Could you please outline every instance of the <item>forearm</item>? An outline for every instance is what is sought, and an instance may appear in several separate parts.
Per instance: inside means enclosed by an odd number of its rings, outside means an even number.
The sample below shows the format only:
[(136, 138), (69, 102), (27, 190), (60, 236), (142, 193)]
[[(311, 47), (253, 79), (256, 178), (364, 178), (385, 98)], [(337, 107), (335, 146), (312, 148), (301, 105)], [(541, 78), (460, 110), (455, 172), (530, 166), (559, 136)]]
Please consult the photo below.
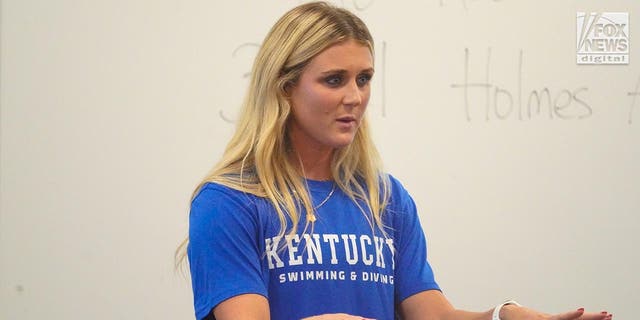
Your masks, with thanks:
[(461, 310), (454, 309), (447, 312), (443, 314), (439, 320), (491, 320), (493, 310), (482, 312), (473, 312)]
[[(400, 304), (400, 310), (404, 320), (492, 320), (494, 308), (483, 312), (474, 312), (455, 309), (452, 305), (440, 291), (434, 290), (418, 293), (408, 298)], [(518, 307), (512, 304), (508, 304), (501, 307), (499, 311), (500, 319), (510, 319), (507, 313)]]
[(505, 313), (513, 310), (511, 309), (518, 308), (520, 305), (516, 302), (511, 300), (504, 303), (494, 308), (484, 312), (472, 312), (461, 310), (452, 310), (441, 317), (441, 320), (455, 320), (459, 319), (468, 320), (492, 320), (494, 313), (498, 312), (498, 319), (506, 319)]
[(440, 291), (433, 290), (421, 292), (410, 297), (403, 301), (400, 305), (400, 310), (402, 315), (402, 319), (407, 320), (491, 320), (492, 310), (484, 312), (472, 312), (455, 309), (452, 305)]

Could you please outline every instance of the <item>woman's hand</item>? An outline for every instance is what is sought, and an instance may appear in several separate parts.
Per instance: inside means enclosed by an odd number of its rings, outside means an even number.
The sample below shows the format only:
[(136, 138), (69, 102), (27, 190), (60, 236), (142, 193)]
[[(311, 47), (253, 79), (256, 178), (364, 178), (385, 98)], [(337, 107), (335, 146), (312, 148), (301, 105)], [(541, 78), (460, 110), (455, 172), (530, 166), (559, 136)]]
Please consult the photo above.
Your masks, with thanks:
[(374, 320), (376, 319), (371, 319), (360, 316), (356, 316), (342, 313), (338, 313), (334, 314), (326, 314), (315, 316), (310, 317), (302, 319), (303, 320)]
[(509, 320), (612, 320), (613, 315), (605, 311), (598, 313), (586, 313), (583, 307), (582, 308), (564, 313), (552, 315), (546, 314), (524, 307), (520, 307), (513, 305), (506, 305), (500, 311), (500, 319)]

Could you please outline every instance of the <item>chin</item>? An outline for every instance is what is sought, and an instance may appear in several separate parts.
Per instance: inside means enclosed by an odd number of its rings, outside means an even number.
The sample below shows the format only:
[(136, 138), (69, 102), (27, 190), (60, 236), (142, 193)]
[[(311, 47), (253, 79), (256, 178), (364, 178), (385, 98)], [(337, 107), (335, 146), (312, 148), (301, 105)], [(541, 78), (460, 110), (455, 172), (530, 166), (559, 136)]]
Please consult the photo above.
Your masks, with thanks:
[(345, 137), (341, 139), (337, 139), (332, 143), (335, 149), (336, 148), (343, 148), (348, 146), (353, 143), (354, 139), (354, 136), (349, 136), (351, 137)]

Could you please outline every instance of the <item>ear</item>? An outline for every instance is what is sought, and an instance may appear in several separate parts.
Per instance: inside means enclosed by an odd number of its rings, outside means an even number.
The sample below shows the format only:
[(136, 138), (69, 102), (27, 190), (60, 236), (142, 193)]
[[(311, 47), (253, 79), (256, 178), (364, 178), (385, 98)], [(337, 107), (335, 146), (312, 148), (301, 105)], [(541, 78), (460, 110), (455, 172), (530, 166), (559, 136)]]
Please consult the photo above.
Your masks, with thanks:
[(291, 92), (295, 86), (296, 84), (294, 81), (290, 80), (286, 81), (285, 81), (281, 88), (282, 95), (288, 100), (291, 98)]

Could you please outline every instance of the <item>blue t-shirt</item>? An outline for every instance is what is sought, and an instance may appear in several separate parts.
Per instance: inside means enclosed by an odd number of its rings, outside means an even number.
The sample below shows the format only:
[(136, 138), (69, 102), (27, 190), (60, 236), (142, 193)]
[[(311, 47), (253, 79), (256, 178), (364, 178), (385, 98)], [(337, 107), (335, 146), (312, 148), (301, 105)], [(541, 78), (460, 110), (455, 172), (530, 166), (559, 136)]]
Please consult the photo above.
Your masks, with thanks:
[(271, 319), (278, 320), (299, 319), (310, 316), (328, 313), (344, 313), (382, 320), (394, 320), (395, 306), (407, 297), (424, 290), (439, 290), (427, 258), (426, 240), (418, 218), (414, 201), (398, 181), (391, 176), (392, 196), (383, 218), (388, 231), (386, 239), (376, 228), (375, 233), (364, 214), (339, 188), (327, 199), (333, 187), (333, 182), (307, 180), (314, 207), (325, 201), (316, 211), (317, 222), (305, 232), (303, 220), (295, 236), (278, 237), (280, 224), (274, 208), (267, 199), (248, 194), (214, 183), (206, 183), (192, 201), (190, 217), (188, 256), (190, 265), (196, 318), (201, 319), (207, 316), (214, 307), (223, 301), (237, 295), (251, 293), (263, 295), (269, 300)]

